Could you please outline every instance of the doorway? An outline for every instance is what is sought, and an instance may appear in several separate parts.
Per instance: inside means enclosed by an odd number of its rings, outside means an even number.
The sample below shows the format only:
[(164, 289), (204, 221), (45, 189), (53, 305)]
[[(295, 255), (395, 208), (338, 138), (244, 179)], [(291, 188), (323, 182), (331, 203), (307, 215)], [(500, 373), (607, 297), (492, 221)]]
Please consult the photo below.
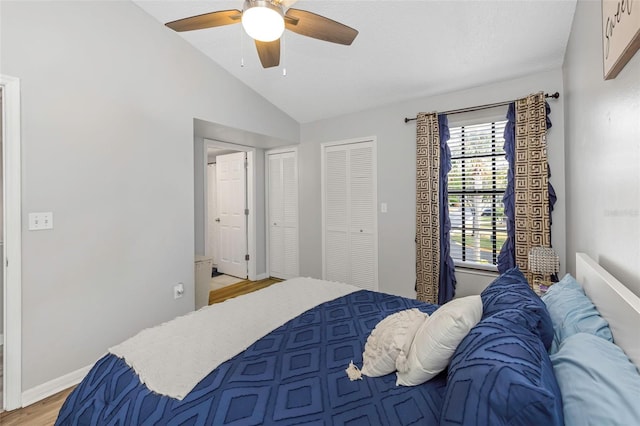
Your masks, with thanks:
[[(214, 265), (219, 273), (245, 279), (247, 278), (248, 247), (247, 230), (248, 209), (247, 204), (247, 174), (248, 160), (246, 151), (221, 155), (217, 155), (214, 159), (215, 169), (215, 183), (209, 187), (208, 195), (209, 199), (207, 205), (214, 208), (207, 211), (207, 223), (210, 224), (207, 237), (209, 253), (205, 254), (214, 258)], [(212, 182), (211, 176), (208, 182)]]
[(255, 220), (253, 188), (254, 169), (255, 165), (254, 156), (255, 149), (223, 142), (205, 139), (204, 143), (206, 164), (204, 191), (206, 198), (204, 205), (204, 255), (213, 259), (213, 266), (217, 272), (244, 279), (255, 279), (255, 259), (252, 254), (255, 250)]

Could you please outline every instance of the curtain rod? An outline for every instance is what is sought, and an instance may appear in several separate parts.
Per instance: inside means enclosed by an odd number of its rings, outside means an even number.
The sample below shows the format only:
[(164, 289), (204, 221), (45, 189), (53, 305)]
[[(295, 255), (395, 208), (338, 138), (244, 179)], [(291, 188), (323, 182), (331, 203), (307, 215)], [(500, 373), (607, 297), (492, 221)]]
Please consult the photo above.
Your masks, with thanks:
[[(440, 112), (440, 114), (445, 114), (449, 115), (480, 110), (507, 105), (514, 101), (505, 101), (501, 102), (465, 108), (453, 110), (448, 111)], [(545, 94), (545, 98), (551, 98), (558, 99), (560, 96), (559, 92), (556, 92), (552, 94)], [(408, 118), (404, 118), (405, 123), (417, 120), (417, 117), (413, 118)]]

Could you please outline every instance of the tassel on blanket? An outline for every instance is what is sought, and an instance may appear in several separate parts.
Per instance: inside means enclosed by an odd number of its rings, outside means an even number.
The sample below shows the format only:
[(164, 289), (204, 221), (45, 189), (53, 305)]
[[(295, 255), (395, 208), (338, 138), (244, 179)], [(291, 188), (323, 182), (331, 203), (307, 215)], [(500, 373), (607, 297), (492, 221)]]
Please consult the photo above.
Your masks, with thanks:
[(362, 380), (362, 374), (359, 368), (351, 361), (348, 368), (345, 370), (350, 380), (350, 381), (361, 380)]
[(396, 368), (398, 372), (402, 373), (407, 372), (409, 368), (409, 364), (405, 352), (401, 349), (396, 360)]

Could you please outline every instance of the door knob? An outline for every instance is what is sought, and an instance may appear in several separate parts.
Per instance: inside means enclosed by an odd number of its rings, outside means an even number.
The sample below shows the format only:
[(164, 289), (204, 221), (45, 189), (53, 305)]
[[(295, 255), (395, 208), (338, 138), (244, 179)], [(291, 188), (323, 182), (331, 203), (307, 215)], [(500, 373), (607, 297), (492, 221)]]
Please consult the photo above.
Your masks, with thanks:
[(215, 221), (216, 222), (220, 222), (220, 218), (216, 218)]

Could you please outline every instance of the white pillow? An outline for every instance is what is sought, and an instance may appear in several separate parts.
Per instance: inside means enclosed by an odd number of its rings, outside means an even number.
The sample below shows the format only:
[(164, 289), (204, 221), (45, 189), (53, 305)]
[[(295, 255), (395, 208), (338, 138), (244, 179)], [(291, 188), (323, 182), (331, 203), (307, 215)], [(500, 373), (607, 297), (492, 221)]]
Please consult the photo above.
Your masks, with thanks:
[(471, 329), (480, 321), (482, 314), (482, 301), (480, 295), (476, 295), (453, 300), (445, 304), (438, 309), (420, 326), (415, 335), (408, 354), (406, 366), (398, 364), (397, 385), (412, 386), (421, 384), (429, 380), (445, 369), (458, 345)]
[(361, 370), (362, 374), (371, 377), (377, 377), (392, 373), (396, 370), (396, 360), (401, 352), (407, 354), (414, 336), (417, 330), (424, 322), (428, 318), (428, 314), (422, 312), (416, 308), (400, 311), (388, 316), (379, 322), (368, 337), (363, 355), (363, 366)]

